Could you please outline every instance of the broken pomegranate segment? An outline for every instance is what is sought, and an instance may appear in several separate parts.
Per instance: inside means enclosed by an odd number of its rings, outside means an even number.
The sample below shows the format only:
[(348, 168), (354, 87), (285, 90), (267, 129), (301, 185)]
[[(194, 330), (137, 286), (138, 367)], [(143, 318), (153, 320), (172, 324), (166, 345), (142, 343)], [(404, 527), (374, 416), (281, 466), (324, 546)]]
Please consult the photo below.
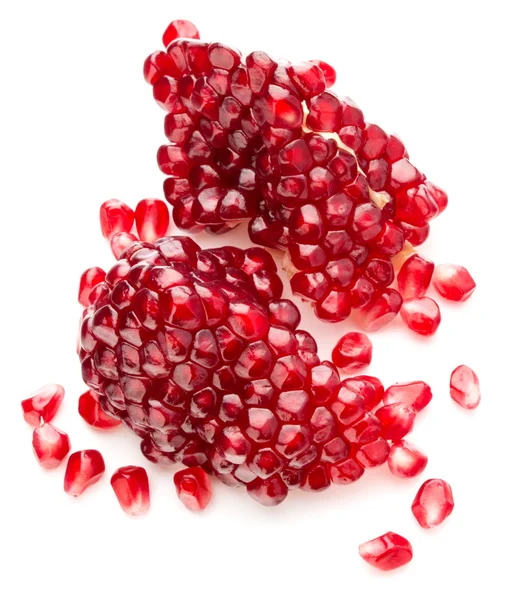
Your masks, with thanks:
[(161, 200), (149, 198), (140, 201), (136, 206), (135, 217), (136, 227), (139, 238), (143, 241), (152, 242), (157, 239), (166, 235), (169, 227), (169, 214), (167, 204)]
[(434, 271), (434, 263), (424, 258), (418, 254), (413, 254), (404, 262), (397, 276), (398, 287), (401, 294), (404, 299), (418, 298), (425, 296), (430, 285)]
[(436, 332), (441, 322), (441, 315), (439, 307), (435, 301), (428, 297), (405, 299), (400, 312), (402, 319), (409, 329), (422, 336), (431, 336)]
[(32, 444), (35, 455), (41, 466), (47, 469), (52, 469), (58, 467), (70, 450), (70, 443), (68, 435), (47, 422), (44, 424), (34, 430)]
[(388, 466), (392, 474), (402, 478), (410, 478), (421, 474), (426, 467), (428, 462), (428, 458), (419, 448), (405, 440), (400, 440), (392, 444), (388, 458)]
[(450, 485), (442, 479), (430, 479), (423, 483), (418, 492), (412, 504), (412, 511), (415, 517), (422, 528), (432, 528), (442, 523), (451, 513), (454, 507), (454, 501), (452, 491)]
[(89, 306), (89, 299), (92, 289), (97, 285), (103, 282), (106, 274), (100, 267), (92, 267), (83, 272), (80, 280), (78, 296), (78, 300), (81, 305), (85, 307)]
[(359, 546), (359, 552), (361, 557), (370, 565), (384, 571), (389, 571), (400, 567), (408, 563), (412, 560), (413, 554), (412, 546), (407, 539), (400, 535), (392, 532), (388, 532), (383, 535), (364, 543)]
[(334, 364), (345, 372), (349, 373), (364, 369), (369, 366), (372, 358), (372, 344), (368, 336), (362, 333), (354, 332), (350, 332), (341, 337), (332, 352), (332, 360)]
[(437, 266), (434, 273), (433, 282), (436, 289), (440, 295), (449, 300), (459, 302), (466, 301), (473, 293), (476, 288), (476, 284), (466, 268), (464, 267), (452, 264), (443, 264)]
[(109, 200), (103, 203), (100, 208), (100, 221), (102, 234), (109, 241), (114, 234), (123, 232), (127, 233), (131, 231), (134, 223), (134, 211), (127, 205), (119, 200)]
[(479, 380), (475, 372), (470, 368), (464, 365), (460, 365), (452, 372), (450, 380), (450, 394), (453, 400), (466, 409), (471, 410), (477, 408), (481, 400), (481, 396)]
[(385, 440), (389, 440), (396, 441), (400, 440), (412, 431), (416, 415), (416, 411), (408, 404), (403, 402), (386, 405), (378, 409), (375, 414), (381, 424), (381, 434)]
[(174, 482), (178, 496), (186, 508), (192, 511), (203, 511), (208, 505), (212, 496), (212, 489), (208, 475), (200, 466), (189, 467), (175, 473), (174, 478)]
[(41, 423), (48, 423), (54, 418), (63, 400), (65, 392), (63, 387), (57, 384), (48, 384), (41, 388), (30, 397), (22, 401), (21, 404), (24, 418), (27, 423), (33, 427), (38, 427)]
[(118, 427), (122, 422), (121, 420), (108, 414), (102, 409), (98, 395), (94, 392), (90, 390), (79, 396), (78, 411), (80, 415), (87, 424), (98, 429), (107, 430)]
[(128, 514), (132, 516), (142, 516), (148, 512), (150, 505), (150, 494), (148, 477), (145, 469), (137, 466), (126, 466), (118, 469), (111, 478), (111, 485), (122, 509)]
[(71, 496), (78, 497), (89, 487), (96, 483), (102, 476), (105, 470), (105, 466), (103, 458), (100, 452), (96, 450), (84, 450), (73, 453), (68, 460), (64, 480), (64, 491)]
[(396, 403), (405, 403), (411, 406), (418, 413), (429, 404), (432, 399), (432, 392), (430, 386), (426, 383), (422, 381), (410, 382), (392, 385), (385, 390), (383, 398), (383, 404), (388, 405)]

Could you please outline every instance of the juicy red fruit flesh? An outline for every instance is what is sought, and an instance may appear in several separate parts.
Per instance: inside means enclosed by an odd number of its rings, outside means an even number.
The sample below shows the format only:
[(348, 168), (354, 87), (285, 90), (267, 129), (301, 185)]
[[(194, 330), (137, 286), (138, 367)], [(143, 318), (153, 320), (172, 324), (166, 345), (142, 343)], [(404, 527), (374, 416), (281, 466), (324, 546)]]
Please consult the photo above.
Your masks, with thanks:
[(355, 372), (364, 369), (370, 364), (372, 357), (372, 344), (369, 338), (365, 334), (356, 332), (351, 332), (344, 335), (339, 341), (332, 352), (332, 360), (335, 365), (347, 373)]
[(32, 446), (36, 457), (42, 467), (48, 469), (52, 469), (58, 467), (70, 450), (70, 443), (68, 435), (50, 424), (46, 423), (41, 426), (34, 429), (33, 434)]
[(48, 423), (54, 418), (63, 400), (65, 392), (63, 387), (57, 384), (48, 384), (40, 389), (33, 395), (27, 399), (22, 401), (21, 404), (24, 418), (27, 423), (33, 427), (39, 426), (43, 422)]
[(430, 479), (423, 483), (418, 492), (412, 504), (412, 511), (415, 517), (422, 528), (432, 528), (442, 523), (451, 513), (454, 507), (454, 501), (452, 491), (450, 485), (442, 479)]
[(408, 563), (412, 560), (413, 554), (412, 546), (407, 539), (393, 532), (388, 532), (383, 535), (364, 543), (359, 546), (359, 552), (361, 557), (370, 565), (384, 571), (389, 571), (400, 567)]
[(208, 505), (212, 496), (212, 487), (207, 473), (200, 467), (189, 467), (174, 474), (174, 483), (178, 497), (187, 508), (192, 511), (203, 511)]
[(122, 509), (128, 514), (132, 516), (142, 516), (148, 512), (150, 505), (150, 494), (148, 477), (145, 468), (134, 466), (126, 466), (118, 469), (111, 478), (111, 485)]
[(80, 415), (87, 424), (98, 429), (107, 430), (115, 428), (121, 424), (121, 420), (109, 415), (102, 408), (98, 396), (90, 390), (80, 395), (78, 403), (78, 411)]
[(92, 449), (75, 452), (69, 457), (64, 478), (64, 491), (71, 496), (78, 497), (89, 487), (99, 481), (105, 470), (105, 466), (103, 458), (100, 452)]
[(481, 398), (479, 379), (474, 371), (466, 365), (460, 365), (452, 372), (450, 380), (450, 394), (453, 400), (462, 407), (469, 410), (473, 410), (479, 405)]

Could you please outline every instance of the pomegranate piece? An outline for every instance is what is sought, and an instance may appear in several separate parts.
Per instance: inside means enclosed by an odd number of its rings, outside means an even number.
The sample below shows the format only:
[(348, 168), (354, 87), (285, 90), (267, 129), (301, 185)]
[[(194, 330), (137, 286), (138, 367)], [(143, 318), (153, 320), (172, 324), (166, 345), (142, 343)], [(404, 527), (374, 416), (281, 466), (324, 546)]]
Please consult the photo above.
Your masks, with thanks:
[(162, 39), (164, 47), (166, 47), (173, 41), (179, 38), (198, 39), (200, 38), (198, 30), (194, 24), (187, 20), (182, 19), (178, 20), (174, 20), (169, 24), (164, 33)]
[(412, 504), (412, 511), (420, 526), (425, 529), (432, 528), (442, 523), (451, 513), (454, 507), (454, 501), (452, 491), (450, 485), (442, 479), (429, 479), (422, 484)]
[(400, 313), (402, 319), (409, 329), (422, 336), (430, 336), (435, 334), (441, 322), (441, 314), (438, 304), (432, 299), (428, 297), (415, 298), (404, 300)]
[(121, 424), (121, 420), (106, 413), (101, 407), (98, 395), (90, 390), (79, 396), (78, 411), (80, 415), (87, 424), (98, 429), (109, 430), (117, 427)]
[(65, 392), (63, 387), (57, 384), (48, 384), (37, 391), (30, 397), (22, 401), (21, 404), (24, 418), (27, 423), (33, 427), (38, 427), (42, 422), (47, 423), (53, 419), (57, 412), (63, 400)]
[(384, 439), (396, 441), (400, 440), (412, 431), (416, 415), (416, 411), (412, 407), (405, 403), (396, 403), (384, 406), (378, 409), (375, 414), (381, 423), (381, 434)]
[(43, 425), (34, 429), (33, 434), (32, 446), (36, 457), (42, 467), (48, 469), (52, 469), (58, 467), (70, 450), (70, 443), (68, 435), (48, 423), (44, 423)]
[(408, 540), (398, 534), (392, 532), (388, 532), (383, 535), (364, 543), (359, 546), (359, 552), (361, 557), (369, 564), (383, 571), (389, 571), (400, 567), (410, 562), (413, 557), (413, 552), (412, 547)]
[(453, 400), (462, 407), (469, 410), (475, 409), (479, 405), (481, 398), (479, 380), (475, 372), (470, 368), (464, 365), (460, 365), (452, 372), (450, 380), (450, 394)]
[(137, 466), (126, 466), (118, 469), (111, 478), (111, 485), (122, 509), (128, 514), (132, 516), (142, 516), (148, 512), (150, 505), (150, 494), (148, 477), (145, 469)]
[(110, 245), (113, 255), (118, 260), (126, 248), (130, 246), (133, 242), (139, 241), (137, 237), (131, 233), (121, 232), (113, 234), (110, 240)]
[(368, 336), (362, 333), (355, 332), (351, 332), (344, 335), (338, 342), (332, 352), (332, 362), (339, 368), (345, 372), (349, 373), (364, 369), (370, 364), (372, 357), (372, 344)]
[(92, 449), (93, 450), (85, 450), (76, 452), (71, 455), (68, 460), (64, 480), (64, 491), (71, 496), (78, 497), (88, 488), (100, 480), (105, 470), (105, 466), (103, 458), (100, 452)]
[(403, 264), (397, 276), (397, 281), (399, 290), (403, 298), (407, 299), (414, 298), (418, 298), (425, 296), (430, 285), (434, 271), (434, 263), (417, 254), (413, 254)]
[(428, 462), (427, 456), (417, 447), (404, 440), (392, 443), (388, 458), (388, 467), (393, 475), (403, 478), (408, 478), (415, 477), (422, 473), (426, 467)]
[(383, 397), (383, 404), (388, 405), (396, 403), (404, 403), (410, 405), (418, 413), (429, 404), (432, 398), (432, 392), (430, 386), (426, 383), (422, 381), (415, 381), (406, 383), (396, 384), (387, 388)]
[(137, 205), (135, 215), (136, 226), (139, 237), (142, 241), (152, 242), (159, 238), (165, 236), (169, 227), (169, 212), (166, 203), (161, 200), (150, 198), (139, 201)]
[(174, 482), (178, 497), (189, 510), (194, 511), (203, 511), (208, 505), (212, 496), (212, 490), (209, 478), (206, 472), (200, 467), (190, 467), (174, 473)]
[(98, 267), (91, 267), (82, 273), (80, 280), (78, 296), (78, 300), (81, 305), (85, 307), (89, 306), (89, 301), (90, 293), (95, 286), (104, 281), (106, 274), (104, 270)]
[(109, 241), (114, 234), (124, 232), (129, 233), (133, 227), (134, 221), (134, 212), (129, 206), (119, 200), (109, 200), (103, 203), (100, 208), (100, 223), (103, 236)]
[(433, 282), (436, 289), (440, 295), (449, 300), (459, 302), (464, 302), (472, 295), (476, 287), (476, 283), (466, 268), (461, 266), (450, 264), (443, 264), (437, 266), (434, 273)]

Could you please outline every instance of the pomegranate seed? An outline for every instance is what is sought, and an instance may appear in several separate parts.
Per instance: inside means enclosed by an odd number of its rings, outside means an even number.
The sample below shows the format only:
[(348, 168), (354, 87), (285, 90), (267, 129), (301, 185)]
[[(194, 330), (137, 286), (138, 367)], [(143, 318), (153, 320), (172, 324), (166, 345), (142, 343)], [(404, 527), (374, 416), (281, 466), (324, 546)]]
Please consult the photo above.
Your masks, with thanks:
[(112, 252), (115, 258), (119, 259), (125, 249), (129, 247), (133, 242), (139, 241), (137, 237), (131, 233), (119, 232), (114, 234), (113, 234), (110, 240), (110, 244)]
[(449, 264), (443, 264), (437, 266), (434, 273), (433, 283), (440, 295), (449, 300), (460, 302), (466, 301), (473, 293), (476, 287), (475, 282), (465, 267)]
[(169, 214), (167, 204), (161, 200), (151, 198), (142, 200), (138, 204), (135, 213), (136, 226), (140, 239), (144, 241), (152, 242), (166, 235), (169, 227)]
[(64, 491), (70, 495), (76, 497), (80, 496), (86, 489), (97, 482), (102, 476), (105, 470), (105, 466), (103, 458), (100, 452), (96, 450), (83, 450), (72, 454), (69, 458), (67, 464), (64, 481)]
[(115, 428), (121, 424), (121, 420), (106, 413), (101, 407), (98, 396), (94, 392), (89, 390), (81, 395), (79, 398), (78, 411), (80, 415), (86, 423), (93, 427), (106, 430)]
[(412, 504), (412, 511), (420, 526), (425, 529), (432, 528), (442, 523), (451, 513), (454, 507), (454, 501), (452, 491), (450, 485), (442, 479), (430, 479), (422, 484)]
[(404, 403), (410, 405), (418, 413), (429, 404), (432, 398), (432, 392), (430, 386), (426, 383), (422, 381), (417, 381), (413, 382), (396, 384), (387, 388), (384, 393), (383, 402), (386, 406), (397, 403)]
[(288, 493), (288, 487), (279, 474), (275, 474), (267, 479), (256, 479), (247, 485), (247, 491), (251, 497), (265, 506), (276, 506), (285, 500)]
[(417, 447), (404, 440), (392, 443), (388, 458), (388, 466), (392, 474), (404, 478), (414, 477), (422, 473), (426, 467), (428, 462), (427, 456)]
[(129, 206), (119, 200), (109, 200), (103, 203), (100, 208), (100, 223), (103, 236), (109, 241), (114, 234), (124, 232), (129, 234), (134, 223), (134, 212)]
[(390, 450), (389, 444), (383, 439), (382, 438), (366, 444), (360, 447), (356, 454), (356, 459), (364, 468), (371, 468), (380, 466), (386, 462), (388, 458)]
[(147, 473), (144, 468), (135, 466), (126, 466), (118, 469), (111, 478), (111, 484), (122, 509), (128, 514), (132, 516), (142, 516), (148, 512), (150, 505), (150, 498), (149, 483)]
[(383, 571), (389, 571), (400, 567), (408, 563), (412, 560), (413, 554), (412, 546), (407, 539), (393, 532), (387, 532), (387, 533), (374, 539), (364, 543), (359, 546), (359, 552), (361, 557), (369, 564)]
[(479, 380), (475, 372), (470, 368), (464, 365), (460, 365), (452, 372), (450, 380), (450, 394), (453, 400), (458, 403), (461, 407), (471, 410), (477, 408), (481, 399)]
[(409, 405), (402, 402), (384, 406), (378, 409), (375, 414), (381, 423), (381, 433), (382, 437), (388, 440), (396, 441), (400, 440), (412, 431), (416, 415), (416, 411)]
[(310, 60), (310, 62), (316, 65), (320, 68), (323, 73), (325, 81), (326, 87), (329, 88), (335, 84), (336, 80), (336, 72), (334, 68), (329, 64), (324, 61), (320, 60)]
[(200, 466), (196, 467), (190, 467), (177, 472), (174, 476), (174, 481), (178, 497), (189, 510), (194, 511), (203, 511), (208, 505), (212, 496), (212, 490), (209, 478), (207, 474)]
[(81, 305), (85, 307), (89, 306), (89, 299), (90, 293), (95, 286), (104, 281), (106, 274), (104, 270), (98, 267), (91, 267), (81, 275), (78, 296), (78, 300)]
[(375, 331), (385, 326), (395, 318), (400, 310), (402, 303), (402, 299), (399, 293), (395, 290), (388, 288), (365, 306), (358, 310), (357, 316), (359, 324), (367, 331)]
[(58, 467), (70, 450), (70, 443), (68, 435), (48, 423), (44, 423), (43, 425), (34, 429), (32, 444), (35, 455), (41, 466), (47, 469), (52, 469)]
[(288, 68), (288, 72), (295, 86), (303, 98), (311, 98), (325, 91), (326, 86), (324, 74), (320, 67), (312, 63), (308, 62), (297, 65), (292, 65)]
[(351, 332), (344, 335), (338, 342), (334, 348), (332, 354), (332, 360), (335, 365), (347, 373), (358, 371), (366, 367), (370, 364), (372, 357), (372, 344), (369, 338), (364, 334), (355, 332)]
[(164, 47), (166, 47), (173, 41), (179, 38), (199, 39), (199, 33), (195, 25), (190, 21), (181, 19), (183, 20), (174, 20), (169, 24), (164, 33), (162, 39)]
[(350, 458), (339, 463), (332, 465), (330, 469), (330, 478), (333, 483), (339, 485), (349, 484), (359, 479), (364, 474), (364, 468), (357, 462), (354, 459)]
[(432, 336), (437, 330), (441, 321), (441, 315), (439, 307), (435, 301), (427, 297), (415, 298), (404, 300), (400, 311), (402, 319), (411, 330), (423, 336)]
[(40, 389), (27, 399), (22, 401), (21, 404), (24, 418), (27, 423), (33, 427), (37, 427), (42, 423), (48, 423), (54, 418), (63, 400), (65, 392), (63, 387), (57, 384), (48, 384)]
[(403, 298), (419, 298), (425, 296), (431, 282), (434, 269), (434, 263), (427, 260), (418, 254), (414, 254), (408, 258), (401, 268), (398, 274), (397, 279), (399, 290)]

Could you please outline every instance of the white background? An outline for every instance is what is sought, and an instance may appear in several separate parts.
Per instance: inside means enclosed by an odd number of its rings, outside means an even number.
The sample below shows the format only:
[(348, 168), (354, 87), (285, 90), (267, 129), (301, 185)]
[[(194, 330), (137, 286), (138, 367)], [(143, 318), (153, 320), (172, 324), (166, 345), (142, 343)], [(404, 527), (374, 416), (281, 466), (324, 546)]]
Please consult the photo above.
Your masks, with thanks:
[[(1, 265), (1, 388), (0, 597), (8, 599), (165, 598), (277, 599), (366, 598), (506, 598), (506, 520), (507, 310), (506, 228), (508, 223), (507, 168), (506, 20), (502, 1), (323, 1), (304, 4), (277, 1), (225, 2), (3, 0), (0, 11), (1, 110), (0, 115), (2, 260)], [(213, 503), (203, 515), (190, 514), (175, 497), (171, 473), (147, 463), (139, 453), (137, 439), (122, 429), (113, 433), (92, 432), (77, 416), (77, 397), (84, 390), (74, 349), (79, 307), (76, 299), (79, 274), (90, 265), (110, 266), (112, 259), (99, 231), (98, 210), (102, 201), (115, 196), (133, 204), (144, 197), (161, 195), (162, 177), (156, 166), (155, 151), (163, 139), (163, 117), (142, 77), (143, 58), (161, 45), (160, 37), (170, 19), (184, 17), (196, 22), (205, 40), (226, 42), (247, 52), (258, 49), (293, 60), (323, 58), (338, 68), (338, 92), (355, 98), (368, 119), (402, 136), (416, 165), (450, 193), (450, 209), (432, 225), (432, 236), (422, 251), (437, 262), (465, 263), (479, 284), (471, 301), (459, 306), (442, 301), (443, 324), (434, 339), (422, 342), (398, 324), (373, 335), (374, 357), (370, 371), (388, 383), (423, 378), (433, 386), (434, 400), (420, 417), (410, 439), (429, 452), (427, 471), (418, 480), (396, 481), (384, 466), (350, 487), (335, 487), (320, 495), (292, 493), (281, 507), (267, 510), (241, 492), (215, 483)], [(62, 492), (63, 467), (52, 473), (41, 471), (31, 453), (31, 431), (21, 418), (19, 401), (41, 385), (52, 381), (64, 384), (67, 398), (54, 423), (70, 434), (74, 450), (97, 446), (105, 455), (108, 476), (76, 501)], [(126, 464), (143, 464), (152, 478), (152, 510), (145, 519), (129, 519), (118, 507), (108, 481), (114, 469)], [(445, 524), (433, 531), (420, 530), (409, 509), (419, 485), (427, 477), (445, 477), (453, 487), (457, 508)], [(374, 571), (357, 556), (357, 544), (391, 529), (410, 538), (416, 554), (410, 566), (387, 575)], [(482, 382), (483, 402), (475, 413), (465, 413), (448, 396), (449, 372), (461, 362), (475, 368)], [(318, 338), (322, 359), (328, 358), (335, 341), (353, 324), (326, 326), (305, 309), (303, 324)], [(222, 238), (200, 237), (202, 245), (249, 244), (244, 230)]]

